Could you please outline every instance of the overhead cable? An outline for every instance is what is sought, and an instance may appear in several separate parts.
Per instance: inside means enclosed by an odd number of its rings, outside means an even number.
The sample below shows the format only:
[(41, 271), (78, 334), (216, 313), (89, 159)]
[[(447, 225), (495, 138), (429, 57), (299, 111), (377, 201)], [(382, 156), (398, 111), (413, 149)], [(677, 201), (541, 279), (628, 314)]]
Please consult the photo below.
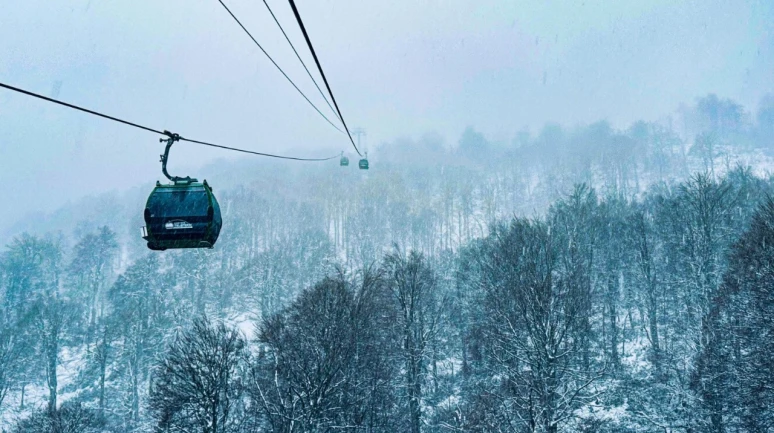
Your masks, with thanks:
[(336, 155), (325, 158), (304, 158), (278, 155), (225, 146), (207, 142), (190, 139), (171, 133), (167, 130), (162, 131), (98, 112), (45, 96), (0, 82), (0, 87), (50, 102), (76, 110), (117, 122), (130, 126), (161, 135), (165, 135), (176, 140), (185, 141), (197, 144), (261, 156), (290, 160), (303, 161), (324, 161), (334, 159), (340, 155)]
[(51, 98), (25, 90), (2, 83), (0, 83), (0, 87), (1, 87), (27, 95), (60, 105), (73, 109), (97, 116), (111, 120), (131, 126), (151, 132), (164, 135), (164, 132), (121, 119), (84, 108)]
[(289, 38), (284, 29), (273, 12), (267, 1), (268, 0), (263, 0), (263, 2), (288, 43), (305, 70), (308, 75), (332, 112), (337, 115), (337, 119), (341, 120), (336, 113), (333, 107), (328, 100), (324, 93), (319, 86), (316, 79), (312, 75), (305, 63), (297, 51), (295, 47)]
[(222, 5), (235, 21), (273, 64), (301, 95), (328, 123), (340, 132), (345, 133), (322, 113), (319, 109), (300, 89), (284, 71), (252, 35), (222, 0), (218, 0), (221, 5)]
[(289, 0), (289, 2), (309, 48), (312, 54), (319, 72), (322, 77), (329, 94), (352, 145), (355, 149), (358, 155), (362, 156), (351, 135), (339, 108), (320, 63), (302, 20), (295, 4), (294, 0)]

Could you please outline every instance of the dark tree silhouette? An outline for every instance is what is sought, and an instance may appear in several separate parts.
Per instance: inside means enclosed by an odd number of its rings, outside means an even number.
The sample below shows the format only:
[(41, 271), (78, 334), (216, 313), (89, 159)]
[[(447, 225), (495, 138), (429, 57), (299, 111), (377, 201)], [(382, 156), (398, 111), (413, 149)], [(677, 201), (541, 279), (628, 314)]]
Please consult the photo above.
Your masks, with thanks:
[(497, 379), (497, 386), (489, 391), (492, 401), (487, 404), (495, 413), (496, 425), (487, 428), (512, 430), (523, 429), (548, 433), (558, 432), (562, 424), (572, 416), (572, 412), (590, 397), (589, 386), (602, 377), (600, 372), (586, 366), (582, 356), (587, 338), (579, 333), (586, 329), (583, 316), (588, 309), (586, 305), (587, 287), (584, 281), (578, 279), (574, 269), (560, 269), (560, 257), (567, 245), (559, 242), (545, 223), (516, 219), (509, 224), (494, 227), (480, 258), (480, 265), (483, 269), (481, 284), (485, 292), (486, 312), (484, 337), (489, 367)]
[(78, 402), (68, 402), (63, 404), (60, 408), (52, 412), (47, 410), (37, 412), (19, 423), (12, 432), (15, 433), (102, 433), (105, 425), (104, 419), (95, 411), (85, 408)]
[(401, 353), (404, 363), (405, 390), (408, 403), (409, 429), (413, 433), (420, 433), (422, 424), (422, 412), (421, 407), (426, 366), (430, 358), (429, 349), (437, 331), (438, 318), (440, 317), (436, 277), (422, 255), (414, 251), (406, 254), (395, 246), (395, 251), (383, 259), (387, 285), (391, 291), (398, 311), (397, 316), (402, 348)]
[(211, 433), (225, 433), (237, 431), (242, 418), (235, 414), (242, 402), (242, 389), (241, 376), (246, 360), (245, 340), (238, 330), (228, 328), (222, 323), (213, 324), (205, 317), (194, 320), (190, 328), (180, 333), (171, 345), (157, 367), (157, 373), (153, 381), (149, 404), (160, 431)]
[(358, 285), (349, 284), (343, 277), (328, 278), (301, 293), (296, 301), (286, 309), (264, 320), (260, 328), (259, 340), (262, 345), (261, 354), (255, 362), (251, 379), (251, 394), (254, 406), (261, 408), (261, 417), (272, 431), (286, 433), (316, 431), (333, 431), (346, 429), (385, 432), (402, 430), (393, 421), (393, 408), (396, 404), (394, 396), (392, 379), (397, 373), (389, 355), (397, 349), (392, 333), (395, 317), (389, 298), (385, 296), (381, 280), (377, 274), (365, 271)]

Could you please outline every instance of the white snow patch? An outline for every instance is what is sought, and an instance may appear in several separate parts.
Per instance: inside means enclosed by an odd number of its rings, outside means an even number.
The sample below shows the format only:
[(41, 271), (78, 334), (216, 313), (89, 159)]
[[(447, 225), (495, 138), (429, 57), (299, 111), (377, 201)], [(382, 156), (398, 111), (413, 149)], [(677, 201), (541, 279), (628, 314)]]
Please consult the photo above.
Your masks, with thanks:
[(438, 376), (453, 376), (460, 373), (462, 369), (462, 360), (458, 358), (454, 357), (450, 357), (436, 362), (437, 372)]
[(605, 421), (609, 421), (618, 422), (627, 416), (628, 406), (628, 401), (625, 401), (621, 406), (606, 407), (602, 405), (592, 404), (583, 407), (575, 412), (577, 417), (585, 419), (595, 419)]
[(648, 353), (650, 349), (650, 343), (646, 336), (642, 335), (637, 338), (626, 342), (625, 352), (621, 359), (621, 363), (633, 374), (640, 373), (651, 368), (652, 364), (648, 359)]

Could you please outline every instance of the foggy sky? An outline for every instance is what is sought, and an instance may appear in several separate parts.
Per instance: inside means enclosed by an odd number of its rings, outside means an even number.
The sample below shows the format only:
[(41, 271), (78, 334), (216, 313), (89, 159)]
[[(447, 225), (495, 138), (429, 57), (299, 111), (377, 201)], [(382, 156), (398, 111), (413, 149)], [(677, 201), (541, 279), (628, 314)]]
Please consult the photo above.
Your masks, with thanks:
[[(535, 132), (547, 121), (571, 125), (606, 119), (621, 129), (636, 119), (659, 120), (684, 103), (711, 92), (736, 100), (753, 110), (761, 97), (774, 89), (774, 2), (764, 0), (714, 1), (593, 1), (395, 0), (391, 1), (299, 0), (298, 6), (349, 127), (365, 127), (369, 146), (400, 137), (438, 131), (452, 145), (468, 124), (495, 140), (506, 142), (525, 126)], [(348, 148), (345, 137), (329, 126), (291, 87), (215, 0), (0, 0), (0, 81), (159, 129), (169, 129), (187, 137), (255, 150), (302, 156), (325, 156)], [(4, 193), (0, 215), (0, 229), (34, 210), (50, 210), (84, 195), (127, 188), (161, 178), (158, 136), (0, 89), (0, 180)], [(328, 115), (327, 109), (260, 0), (226, 0), (227, 4), (313, 101)], [(170, 166), (172, 174), (207, 177), (203, 171), (181, 172), (180, 167), (195, 168), (219, 158), (244, 157), (187, 143), (173, 147)], [(268, 0), (310, 67), (314, 66), (286, 1)]]

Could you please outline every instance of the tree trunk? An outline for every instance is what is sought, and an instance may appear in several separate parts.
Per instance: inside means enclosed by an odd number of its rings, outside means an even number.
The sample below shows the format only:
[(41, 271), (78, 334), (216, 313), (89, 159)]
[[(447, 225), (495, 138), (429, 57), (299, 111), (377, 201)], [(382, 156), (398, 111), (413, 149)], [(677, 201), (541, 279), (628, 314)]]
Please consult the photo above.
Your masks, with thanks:
[(212, 409), (211, 407), (212, 412), (211, 417), (212, 415), (211, 428), (211, 433), (217, 433), (218, 431), (218, 398), (216, 397), (214, 401), (212, 403)]
[(407, 356), (407, 370), (406, 374), (409, 405), (409, 412), (411, 433), (420, 433), (421, 411), (420, 404), (421, 388), (420, 379), (421, 357), (417, 358), (415, 343), (412, 337), (411, 332), (408, 328), (404, 346)]
[(47, 374), (47, 384), (49, 389), (48, 410), (52, 413), (56, 411), (57, 405), (57, 391), (58, 385), (56, 368), (57, 370), (58, 342), (58, 332), (53, 330), (49, 330), (47, 349), (47, 362), (46, 366)]
[(106, 365), (106, 360), (104, 357), (101, 361), (100, 366), (99, 403), (100, 414), (104, 416), (105, 402), (105, 387)]
[(607, 283), (608, 285), (608, 306), (610, 326), (610, 344), (611, 362), (614, 369), (618, 368), (620, 359), (618, 351), (619, 335), (619, 330), (617, 324), (617, 305), (619, 292), (618, 287), (618, 282), (614, 272), (610, 272)]
[(648, 310), (647, 308), (648, 319), (653, 355), (653, 363), (658, 371), (660, 364), (660, 351), (658, 327), (657, 306), (657, 301), (654, 288), (652, 283), (649, 283), (648, 300)]
[(421, 419), (421, 409), (420, 405), (421, 393), (421, 385), (419, 381), (419, 373), (420, 363), (415, 359), (411, 359), (411, 369), (409, 377), (409, 388), (410, 386), (409, 402), (411, 429), (411, 433), (420, 433)]
[(138, 340), (135, 344), (135, 351), (131, 365), (131, 372), (132, 376), (131, 381), (132, 392), (131, 413), (131, 417), (132, 421), (137, 422), (139, 421), (139, 393), (140, 371), (140, 365), (142, 353), (142, 346), (139, 335)]

